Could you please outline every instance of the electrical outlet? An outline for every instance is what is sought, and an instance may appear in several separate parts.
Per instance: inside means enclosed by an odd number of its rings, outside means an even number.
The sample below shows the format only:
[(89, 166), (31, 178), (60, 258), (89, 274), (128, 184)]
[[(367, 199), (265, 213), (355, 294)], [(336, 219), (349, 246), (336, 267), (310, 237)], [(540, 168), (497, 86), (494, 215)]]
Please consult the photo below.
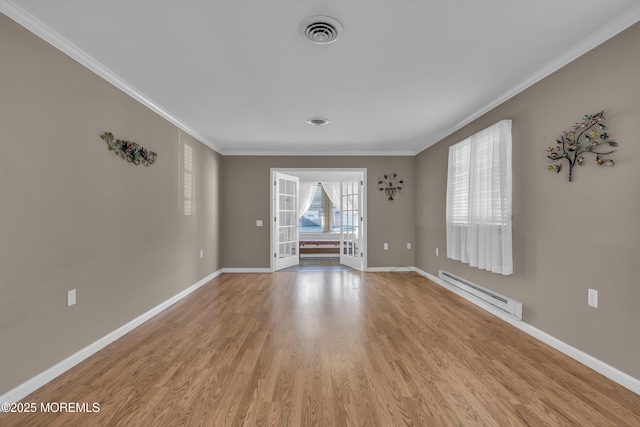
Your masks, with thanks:
[(388, 243), (384, 243), (383, 248), (385, 251), (389, 249), (389, 247)]
[(200, 258), (202, 259), (204, 255), (204, 251), (202, 250), (200, 250)]
[(69, 290), (67, 293), (67, 305), (68, 307), (72, 306), (76, 304), (76, 289), (72, 289), (74, 290)]
[(261, 220), (256, 220), (256, 227), (262, 227), (263, 225), (263, 221)]
[(411, 248), (411, 243), (407, 243), (407, 249), (410, 250)]
[(439, 256), (439, 248), (436, 248), (435, 251), (435, 255), (438, 256)]
[(598, 291), (593, 289), (588, 289), (588, 305), (591, 307), (597, 308), (598, 306)]

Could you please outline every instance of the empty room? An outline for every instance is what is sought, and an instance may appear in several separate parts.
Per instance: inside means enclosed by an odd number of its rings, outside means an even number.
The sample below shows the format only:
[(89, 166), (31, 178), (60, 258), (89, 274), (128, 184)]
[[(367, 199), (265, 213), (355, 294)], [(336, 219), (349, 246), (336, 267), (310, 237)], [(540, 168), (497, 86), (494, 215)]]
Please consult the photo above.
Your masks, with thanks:
[(381, 0), (377, 1), (201, 0), (0, 0), (0, 426), (591, 426), (639, 426), (640, 417), (640, 3), (636, 0)]

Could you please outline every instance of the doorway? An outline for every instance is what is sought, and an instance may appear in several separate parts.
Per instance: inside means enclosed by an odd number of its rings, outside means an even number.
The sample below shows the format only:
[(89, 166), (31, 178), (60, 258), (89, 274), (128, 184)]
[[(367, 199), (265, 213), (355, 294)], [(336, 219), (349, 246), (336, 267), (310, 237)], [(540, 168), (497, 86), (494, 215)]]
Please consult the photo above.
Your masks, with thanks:
[(348, 268), (362, 270), (366, 269), (366, 168), (272, 168), (271, 210), (272, 214), (271, 241), (271, 271), (277, 271), (289, 268), (311, 269), (316, 268), (329, 268), (333, 269)]

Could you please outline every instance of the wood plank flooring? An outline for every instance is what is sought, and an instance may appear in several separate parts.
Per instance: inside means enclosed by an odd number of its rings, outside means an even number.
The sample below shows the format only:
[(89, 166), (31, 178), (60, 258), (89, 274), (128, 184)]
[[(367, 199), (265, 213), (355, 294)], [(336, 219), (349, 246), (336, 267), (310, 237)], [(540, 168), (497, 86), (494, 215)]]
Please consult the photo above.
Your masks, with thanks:
[(351, 267), (340, 264), (340, 258), (333, 258), (325, 257), (327, 258), (310, 257), (308, 258), (300, 258), (298, 265), (297, 265), (281, 270), (282, 272), (301, 271), (326, 271), (331, 270), (335, 271), (350, 270), (354, 270)]
[(356, 271), (304, 271), (267, 274), (224, 274), (24, 399), (23, 402), (99, 402), (98, 413), (0, 413), (0, 425), (6, 426), (434, 426), (640, 426), (640, 397), (532, 338), (415, 273), (364, 273)]

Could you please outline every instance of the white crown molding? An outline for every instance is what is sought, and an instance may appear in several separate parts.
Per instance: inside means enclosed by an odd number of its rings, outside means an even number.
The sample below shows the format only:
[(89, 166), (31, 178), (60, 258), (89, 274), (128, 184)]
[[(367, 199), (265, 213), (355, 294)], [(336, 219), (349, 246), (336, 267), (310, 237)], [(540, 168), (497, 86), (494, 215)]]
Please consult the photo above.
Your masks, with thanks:
[(119, 89), (150, 109), (160, 116), (223, 156), (414, 156), (417, 152), (409, 150), (393, 152), (378, 151), (374, 152), (358, 151), (347, 152), (333, 151), (297, 151), (293, 152), (249, 150), (223, 150), (207, 138), (184, 123), (116, 74), (109, 70), (106, 66), (99, 62), (22, 8), (12, 0), (0, 0), (0, 11), (19, 24)]
[(198, 132), (191, 128), (134, 87), (91, 56), (86, 53), (35, 17), (10, 0), (0, 0), (0, 11), (13, 20), (48, 43), (119, 89), (180, 129), (220, 154), (220, 149), (211, 141)]
[(307, 151), (285, 152), (242, 150), (223, 150), (210, 140), (178, 119), (117, 75), (20, 7), (12, 0), (0, 0), (0, 11), (21, 25), (103, 78), (184, 131), (224, 156), (387, 156), (414, 156), (475, 120), (589, 51), (626, 29), (640, 20), (640, 2), (633, 9), (604, 26), (597, 29), (567, 52), (536, 71), (511, 89), (468, 116), (464, 119), (438, 136), (437, 141), (424, 136), (425, 143), (415, 150), (391, 151), (356, 151), (350, 152), (328, 151)]
[(445, 137), (450, 135), (468, 124), (474, 120), (480, 117), (553, 73), (631, 26), (640, 20), (640, 2), (628, 13), (626, 13), (606, 25), (595, 30), (591, 34), (562, 55), (542, 67), (508, 91), (467, 117), (452, 128), (450, 130)]
[(392, 157), (393, 156), (414, 156), (418, 153), (410, 150), (400, 151), (391, 151), (387, 152), (383, 151), (351, 151), (347, 152), (339, 151), (281, 151), (265, 151), (223, 150), (220, 154), (227, 156), (276, 156), (280, 157), (287, 156), (336, 156), (340, 157), (367, 156), (375, 157), (380, 156)]
[(252, 155), (273, 156), (387, 156), (415, 156), (505, 102), (566, 65), (640, 21), (640, 1), (632, 10), (593, 32), (586, 38), (562, 55), (539, 69), (502, 95), (490, 102), (438, 136), (437, 140), (432, 140), (425, 136), (425, 140), (429, 139), (427, 143), (414, 150), (397, 151), (387, 152), (382, 151), (366, 152), (303, 152), (289, 153), (253, 151), (225, 151), (222, 155), (229, 155), (248, 156)]
[(17, 402), (46, 384), (113, 342), (142, 324), (175, 303), (184, 298), (222, 273), (222, 269), (220, 269), (187, 288), (155, 307), (139, 316), (131, 321), (94, 342), (48, 369), (35, 376), (4, 394), (0, 396), (0, 403), (12, 403)]
[(548, 345), (624, 387), (637, 394), (640, 395), (640, 380), (590, 355), (523, 321), (520, 321), (510, 316), (487, 303), (453, 286), (449, 285), (438, 278), (418, 268), (414, 268), (414, 271), (435, 283), (466, 299), (477, 306), (507, 322), (524, 332)]

